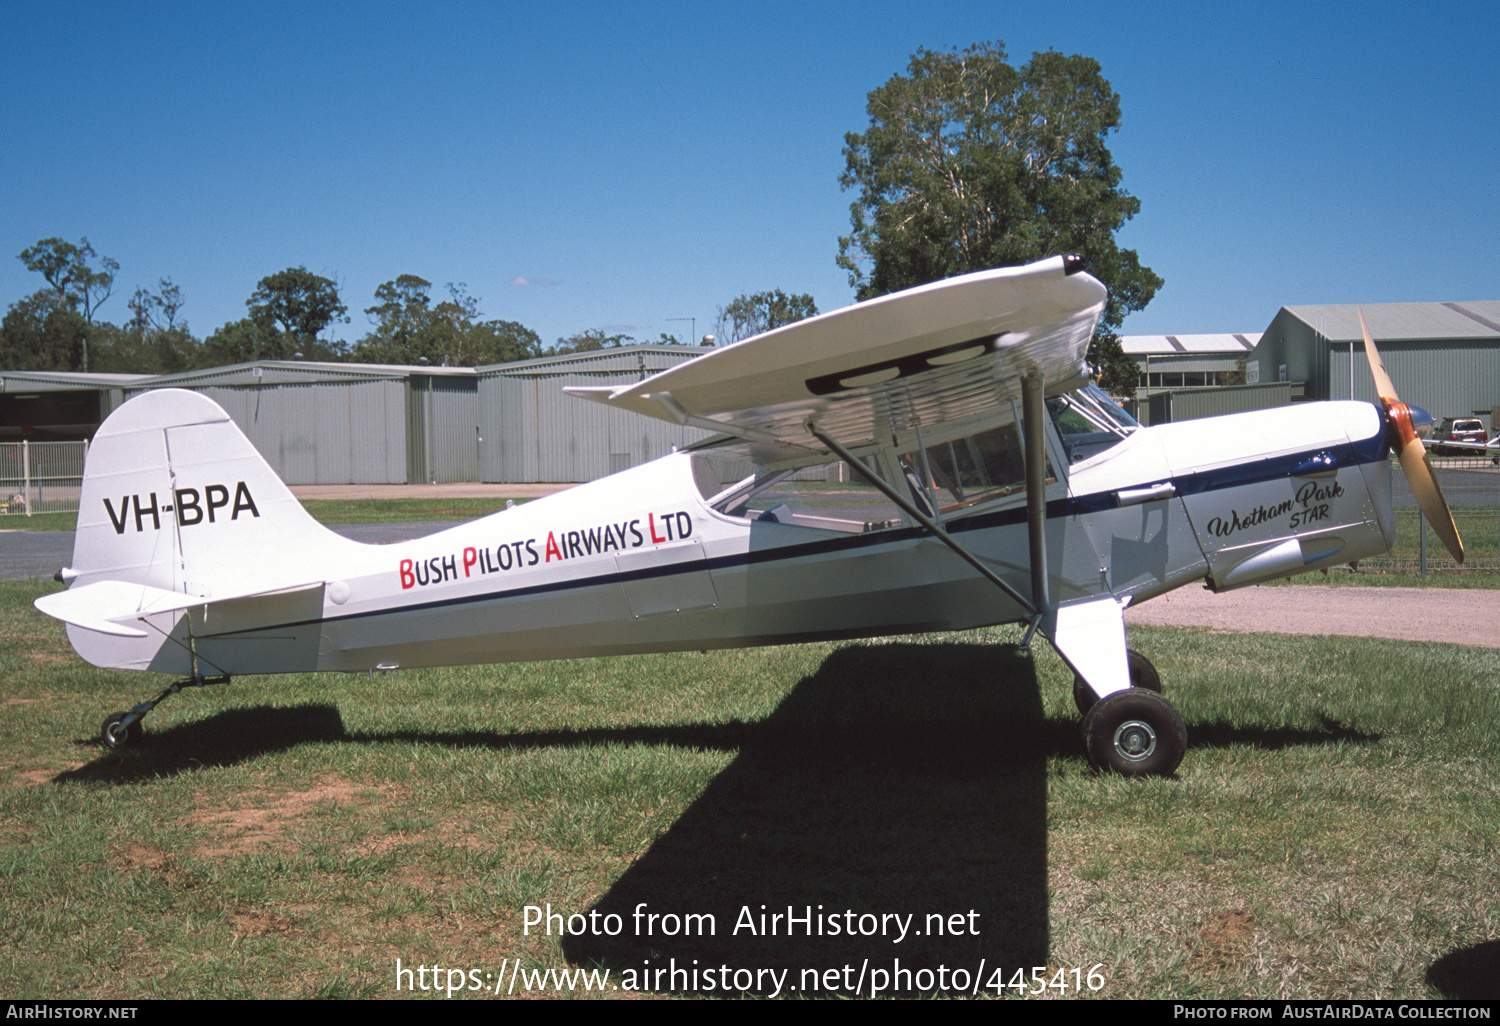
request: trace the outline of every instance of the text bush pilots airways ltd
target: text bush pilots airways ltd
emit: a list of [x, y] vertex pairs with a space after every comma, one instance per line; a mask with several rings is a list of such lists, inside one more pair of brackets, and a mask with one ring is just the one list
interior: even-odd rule
[[644, 519], [635, 518], [578, 530], [549, 530], [544, 542], [537, 536], [500, 544], [494, 548], [465, 547], [461, 553], [400, 560], [399, 573], [402, 588], [425, 587], [464, 577], [509, 571], [536, 565], [643, 546], [687, 539], [692, 536], [693, 525], [691, 517], [685, 510], [663, 513], [648, 513]]

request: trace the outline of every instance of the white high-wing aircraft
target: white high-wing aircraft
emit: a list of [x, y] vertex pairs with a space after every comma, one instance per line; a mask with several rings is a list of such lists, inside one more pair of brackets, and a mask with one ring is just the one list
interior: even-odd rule
[[220, 407], [190, 391], [152, 390], [124, 404], [101, 425], [88, 455], [68, 590], [37, 599], [37, 609], [66, 622], [72, 646], [91, 664], [178, 675], [162, 695], [105, 721], [102, 741], [113, 748], [139, 736], [141, 718], [169, 693], [246, 674], [353, 671], [772, 644], [1028, 623], [1024, 644], [1040, 629], [1072, 670], [1090, 759], [1125, 775], [1172, 774], [1186, 750], [1186, 729], [1148, 660], [1126, 648], [1124, 607], [1198, 580], [1220, 591], [1386, 552], [1394, 536], [1388, 453], [1397, 450], [1426, 513], [1462, 559], [1456, 530], [1413, 428], [1365, 333], [1384, 409], [1357, 402], [1317, 403], [1142, 429], [1090, 383], [1085, 357], [1106, 293], [1075, 257], [1056, 257], [1026, 266], [974, 273], [896, 293], [768, 332], [624, 387], [568, 390], [588, 399], [717, 433], [683, 452], [426, 537], [390, 546], [348, 541], [313, 521]]

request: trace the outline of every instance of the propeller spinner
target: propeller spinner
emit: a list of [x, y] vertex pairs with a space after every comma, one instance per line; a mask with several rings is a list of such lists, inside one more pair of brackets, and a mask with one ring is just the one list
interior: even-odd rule
[[1370, 367], [1378, 394], [1399, 440], [1399, 460], [1420, 508], [1447, 549], [1461, 565], [1464, 560], [1463, 545], [1450, 509], [1443, 495], [1429, 457], [1413, 422], [1412, 407], [1401, 401], [1388, 375], [1360, 309], [1358, 314]]

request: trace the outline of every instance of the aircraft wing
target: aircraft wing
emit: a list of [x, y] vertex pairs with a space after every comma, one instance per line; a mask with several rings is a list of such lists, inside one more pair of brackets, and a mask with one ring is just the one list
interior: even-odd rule
[[810, 419], [842, 444], [853, 446], [909, 431], [912, 427], [958, 421], [982, 422], [987, 415], [1009, 410], [1026, 373], [1042, 371], [1049, 395], [1077, 387], [1087, 379], [1086, 350], [1106, 301], [1105, 288], [1073, 258], [1055, 257], [1028, 265], [977, 272], [894, 293], [782, 327], [710, 353], [628, 386], [563, 389], [570, 394], [676, 423], [720, 431], [759, 443], [780, 443], [822, 450], [803, 425]]

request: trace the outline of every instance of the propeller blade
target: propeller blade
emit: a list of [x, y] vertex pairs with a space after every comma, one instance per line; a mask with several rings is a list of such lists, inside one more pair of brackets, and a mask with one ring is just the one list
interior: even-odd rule
[[1383, 400], [1394, 402], [1400, 401], [1395, 388], [1384, 367], [1369, 330], [1362, 315], [1362, 310], [1357, 308], [1358, 315], [1370, 368], [1378, 396]]
[[1402, 403], [1380, 357], [1361, 310], [1357, 311], [1370, 368], [1376, 389], [1398, 438], [1400, 462], [1420, 509], [1449, 552], [1460, 565], [1464, 559], [1463, 545], [1450, 509], [1442, 492], [1424, 445], [1417, 435], [1410, 407]]
[[1414, 438], [1404, 444], [1400, 451], [1399, 458], [1419, 507], [1446, 548], [1461, 565], [1464, 560], [1463, 543], [1424, 446], [1420, 440]]
[[1365, 353], [1370, 359], [1370, 376], [1376, 380], [1376, 390], [1400, 442], [1401, 469], [1405, 472], [1418, 506], [1445, 546], [1459, 562], [1464, 562], [1464, 539], [1458, 536], [1458, 527], [1433, 468], [1433, 460], [1428, 459], [1427, 451], [1412, 422], [1412, 409], [1402, 402], [1377, 348], [1362, 310], [1354, 308], [1359, 317], [1359, 330], [1365, 337]]

